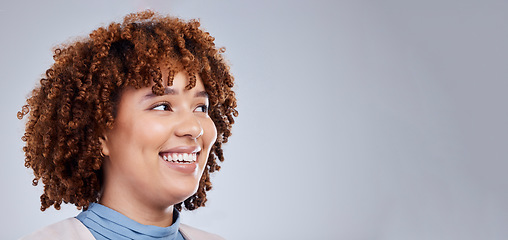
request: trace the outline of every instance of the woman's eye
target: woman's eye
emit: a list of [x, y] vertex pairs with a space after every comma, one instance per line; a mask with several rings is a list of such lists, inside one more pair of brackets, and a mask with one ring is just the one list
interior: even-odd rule
[[153, 107], [152, 106], [152, 110], [165, 111], [170, 111], [171, 109], [172, 108], [168, 105], [170, 104], [164, 103], [156, 105]]
[[207, 113], [208, 111], [208, 106], [206, 105], [201, 105], [197, 107], [196, 110], [196, 111], [201, 112]]

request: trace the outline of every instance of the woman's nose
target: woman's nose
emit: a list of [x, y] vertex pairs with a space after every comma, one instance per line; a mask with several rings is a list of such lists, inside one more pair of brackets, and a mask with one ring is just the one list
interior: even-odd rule
[[193, 139], [199, 138], [203, 133], [203, 129], [199, 120], [193, 113], [182, 113], [181, 118], [178, 125], [177, 126], [175, 132], [176, 135], [182, 137], [189, 137]]

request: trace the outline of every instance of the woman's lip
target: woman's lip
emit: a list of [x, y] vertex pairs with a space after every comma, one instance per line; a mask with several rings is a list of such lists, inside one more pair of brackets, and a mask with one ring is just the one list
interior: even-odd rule
[[164, 163], [170, 168], [182, 173], [186, 174], [190, 174], [195, 172], [198, 166], [198, 162], [197, 159], [194, 161], [183, 163], [168, 161], [164, 160], [164, 155], [166, 154], [177, 153], [185, 153], [190, 154], [195, 153], [198, 157], [201, 150], [201, 146], [179, 146], [168, 149], [166, 149], [160, 152], [159, 155]]
[[170, 168], [182, 173], [187, 174], [191, 174], [195, 172], [198, 167], [197, 160], [196, 162], [188, 163], [180, 163], [164, 161], [165, 164]]
[[201, 151], [201, 147], [199, 146], [176, 146], [178, 147], [169, 148], [171, 149], [166, 149], [160, 152], [161, 153], [197, 153]]

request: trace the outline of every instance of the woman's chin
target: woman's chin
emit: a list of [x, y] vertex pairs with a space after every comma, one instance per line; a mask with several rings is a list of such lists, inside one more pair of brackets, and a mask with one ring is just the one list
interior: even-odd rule
[[168, 194], [171, 194], [170, 206], [184, 201], [190, 197], [197, 192], [198, 187], [197, 185], [195, 186], [190, 186], [186, 187], [182, 186], [174, 187], [171, 189], [169, 189]]

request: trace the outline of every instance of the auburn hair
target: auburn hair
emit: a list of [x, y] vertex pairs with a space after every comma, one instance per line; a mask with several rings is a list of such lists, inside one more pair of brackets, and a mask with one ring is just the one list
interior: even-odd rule
[[[195, 87], [197, 73], [201, 77], [210, 101], [209, 115], [215, 124], [218, 133], [216, 141], [213, 145], [196, 193], [175, 206], [178, 210], [184, 209], [193, 210], [206, 204], [206, 192], [212, 188], [209, 174], [220, 169], [218, 162], [224, 161], [222, 146], [231, 134], [231, 128], [238, 113], [235, 94], [233, 90], [234, 80], [228, 64], [223, 56], [224, 48], [217, 48], [214, 43], [214, 38], [200, 27], [199, 21], [195, 20], [185, 21], [178, 18], [161, 15], [148, 10], [127, 15], [121, 23], [112, 23], [108, 26], [96, 29], [89, 36], [56, 47], [53, 56], [54, 62], [35, 88], [18, 114], [20, 120], [27, 114], [26, 129], [22, 139], [25, 143], [23, 150], [25, 154], [25, 166], [34, 170], [33, 186], [37, 185], [41, 180], [44, 186], [44, 191], [40, 198], [42, 211], [52, 206], [59, 210], [62, 202], [74, 204], [78, 209], [87, 208], [89, 204], [99, 200], [103, 178], [100, 137], [108, 130], [112, 128], [115, 121], [115, 113], [122, 90], [128, 87], [138, 88], [152, 86], [153, 94], [162, 95], [166, 84], [171, 85], [175, 74], [180, 71], [186, 72], [190, 79], [186, 89]], [[162, 79], [161, 68], [167, 68], [169, 75], [168, 79]]]

